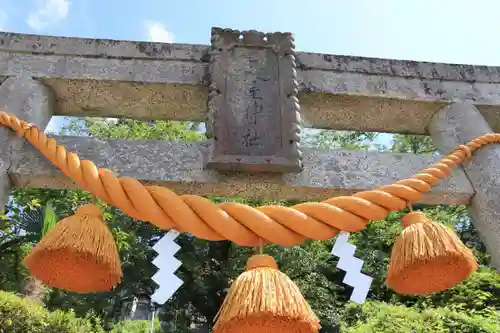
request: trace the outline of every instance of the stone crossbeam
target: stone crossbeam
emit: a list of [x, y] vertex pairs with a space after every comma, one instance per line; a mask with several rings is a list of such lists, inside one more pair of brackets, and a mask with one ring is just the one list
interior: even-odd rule
[[[117, 117], [128, 117], [138, 119], [160, 119], [206, 121], [208, 57], [208, 45], [172, 44], [28, 35], [0, 32], [0, 77], [24, 75], [38, 79], [53, 89], [57, 96], [55, 115]], [[300, 91], [301, 112], [306, 126], [317, 128], [422, 134], [427, 134], [427, 128], [434, 113], [452, 100], [472, 100], [493, 130], [500, 131], [500, 67], [443, 64], [355, 57], [299, 52], [296, 58]]]
[[[245, 173], [244, 176], [237, 173], [226, 174], [203, 168], [210, 148], [207, 142], [130, 141], [122, 140], [102, 140], [83, 137], [56, 137], [58, 143], [67, 147], [69, 151], [76, 152], [81, 158], [93, 160], [98, 166], [108, 168], [125, 177], [134, 177], [145, 183], [166, 186], [178, 193], [219, 196], [233, 196], [274, 199], [320, 200], [339, 195], [348, 195], [358, 191], [370, 189], [408, 177], [438, 160], [440, 156], [433, 157], [420, 155], [339, 150], [327, 152], [316, 149], [304, 149], [304, 171], [298, 174]], [[18, 163], [11, 166], [8, 172], [14, 186], [24, 188], [71, 188], [75, 185], [54, 167], [30, 145], [23, 151]], [[432, 192], [424, 197], [422, 202], [432, 204], [463, 204], [468, 203], [473, 194], [473, 190], [463, 171], [455, 170], [454, 175], [434, 188]]]

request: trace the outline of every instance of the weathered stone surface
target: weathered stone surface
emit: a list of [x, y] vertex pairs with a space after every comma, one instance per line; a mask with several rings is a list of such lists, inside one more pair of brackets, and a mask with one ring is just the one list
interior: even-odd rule
[[483, 82], [490, 83], [500, 83], [500, 67], [494, 67], [460, 64], [452, 64], [410, 61], [406, 60], [386, 59], [351, 56], [347, 56], [324, 54], [305, 52], [298, 53], [298, 67], [303, 70], [317, 69], [327, 71], [346, 72], [377, 75], [398, 76], [404, 78], [412, 78], [449, 81]]
[[[470, 204], [469, 211], [475, 226], [481, 235], [487, 249], [491, 256], [492, 263], [500, 272], [500, 226], [499, 217], [500, 198], [498, 189], [500, 188], [500, 146], [496, 144], [491, 144], [475, 152], [470, 160], [463, 165], [466, 174], [474, 188], [475, 192]], [[461, 103], [454, 103], [442, 109], [433, 117], [429, 131], [437, 147], [444, 152], [448, 152], [458, 145], [469, 142], [475, 138], [493, 131], [472, 103], [463, 102]]]
[[2, 51], [0, 55], [0, 75], [11, 76], [27, 75], [38, 78], [86, 79], [98, 80], [127, 81], [150, 83], [183, 84], [204, 84], [204, 78], [208, 64], [197, 61], [187, 61], [174, 59], [162, 60], [127, 58], [123, 59], [100, 57], [82, 57], [57, 54], [51, 55], [8, 52]]
[[[0, 32], [0, 50], [5, 50], [11, 52], [51, 55], [55, 54], [94, 58], [108, 58], [128, 59], [132, 58], [149, 59], [201, 61], [206, 58], [209, 46], [205, 45], [132, 41], [85, 38], [60, 37]], [[453, 81], [500, 83], [500, 67], [422, 62], [349, 56], [344, 56], [304, 52], [297, 52], [297, 64], [298, 68], [305, 71], [315, 69], [319, 70], [379, 75], [396, 76], [407, 78], [430, 79]]]
[[[421, 79], [410, 77], [390, 76], [363, 74], [345, 72], [341, 73], [314, 69], [307, 71], [298, 71], [298, 78], [301, 92], [308, 91], [317, 93], [313, 100], [301, 97], [301, 105], [305, 105], [303, 112], [305, 120], [314, 125], [321, 122], [329, 127], [337, 129], [369, 130], [386, 132], [426, 134], [426, 129], [433, 114], [441, 107], [452, 101], [472, 100], [484, 114], [488, 121], [496, 129], [500, 129], [500, 84], [494, 83]], [[340, 109], [335, 104], [344, 105]], [[336, 123], [343, 124], [337, 127]]]
[[[436, 161], [440, 157], [421, 156], [417, 155], [352, 151], [336, 151], [328, 152], [315, 149], [304, 149], [304, 169], [300, 174], [252, 173], [221, 173], [217, 171], [204, 169], [210, 148], [207, 142], [193, 143], [185, 142], [100, 140], [83, 137], [57, 137], [58, 143], [67, 146], [70, 151], [76, 152], [83, 158], [93, 160], [98, 166], [109, 168], [121, 176], [134, 177], [145, 183], [167, 186], [178, 193], [221, 196], [232, 196], [277, 199], [320, 200], [334, 196], [345, 195], [387, 184], [409, 176]], [[38, 153], [33, 148], [22, 151], [21, 162], [10, 169], [10, 175], [17, 187], [42, 187], [59, 188], [75, 186], [65, 176], [54, 168]], [[423, 202], [432, 203], [465, 204], [473, 194], [472, 188], [462, 171], [457, 170], [452, 177], [434, 188], [432, 192], [424, 197]]]
[[4, 32], [0, 32], [0, 50], [16, 51], [22, 53], [42, 54], [47, 55], [56, 54], [78, 56], [92, 58], [109, 58], [128, 59], [132, 58], [155, 59], [193, 60], [198, 61], [205, 56], [208, 48], [206, 45], [161, 43], [153, 42], [116, 40], [87, 38], [61, 37], [14, 33]]
[[[53, 97], [50, 89], [46, 87], [42, 84], [28, 77], [10, 77], [0, 85], [0, 109], [7, 110], [11, 113], [24, 120], [35, 123], [42, 129], [46, 127], [51, 117]], [[0, 209], [3, 209], [8, 199], [12, 185], [8, 172], [9, 168], [15, 168], [19, 162], [22, 152], [28, 144], [14, 132], [0, 125]]]
[[208, 87], [201, 85], [167, 85], [159, 83], [145, 84], [138, 82], [104, 81], [86, 80], [43, 79], [44, 83], [53, 89], [57, 97], [57, 109], [62, 111], [57, 114], [76, 116], [91, 116], [124, 117], [145, 120], [156, 119], [187, 120], [203, 122], [206, 117], [206, 102]]
[[210, 52], [210, 79], [208, 101], [208, 114], [207, 135], [214, 140], [207, 167], [221, 171], [246, 171], [297, 172], [301, 170], [302, 164], [298, 145], [300, 138], [300, 119], [294, 53], [295, 44], [291, 33], [263, 33], [255, 31], [241, 31], [226, 29], [212, 28], [212, 46]]
[[[205, 121], [207, 112], [206, 103], [207, 96], [208, 46], [40, 36], [6, 33], [0, 33], [0, 76], [10, 76], [22, 73], [41, 79], [58, 92], [57, 114], [81, 116], [89, 115], [134, 117], [140, 119], [157, 118], [181, 120]], [[298, 81], [300, 85], [301, 114], [305, 124], [312, 127], [406, 133], [425, 134], [431, 118], [438, 109], [451, 101], [472, 100], [494, 130], [500, 131], [500, 68], [494, 67], [444, 64], [330, 55], [300, 52], [296, 56]], [[94, 88], [100, 89], [102, 97], [92, 101]], [[104, 99], [112, 103], [108, 108], [103, 104]], [[153, 95], [155, 102], [147, 103]]]

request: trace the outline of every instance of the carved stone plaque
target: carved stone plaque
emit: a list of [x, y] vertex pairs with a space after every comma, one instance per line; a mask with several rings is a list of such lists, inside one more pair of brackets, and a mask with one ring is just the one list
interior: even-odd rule
[[255, 31], [240, 32], [235, 30], [212, 28], [209, 90], [207, 135], [213, 140], [212, 150], [207, 167], [227, 171], [299, 172], [303, 166], [299, 149], [300, 131], [300, 109], [297, 96], [298, 92], [296, 77], [294, 49], [294, 39], [290, 33], [272, 33], [266, 34]]

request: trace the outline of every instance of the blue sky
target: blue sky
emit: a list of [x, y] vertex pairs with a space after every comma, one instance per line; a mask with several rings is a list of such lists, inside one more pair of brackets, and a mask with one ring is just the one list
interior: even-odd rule
[[114, 39], [173, 41], [183, 43], [193, 43], [208, 44], [211, 25], [241, 29], [256, 29], [266, 31], [291, 31], [296, 35], [297, 47], [304, 51], [391, 58], [490, 65], [500, 65], [500, 48], [497, 35], [500, 30], [500, 2], [493, 0], [444, 0], [438, 1], [422, 0], [418, 1], [400, 0], [315, 0], [301, 1], [267, 0], [239, 1], [195, 0], [183, 1], [151, 0], [133, 1], [101, 0], [0, 0], [0, 28], [7, 31], [68, 36], [109, 38]]
[[306, 1], [262, 0], [244, 1], [214, 0], [164, 1], [158, 0], [127, 1], [109, 0], [0, 0], [0, 30], [15, 32], [66, 36], [208, 44], [212, 26], [240, 29], [254, 29], [268, 32], [275, 31], [289, 31], [295, 33], [297, 48], [302, 51], [413, 60], [490, 65], [500, 65], [500, 44], [497, 39], [500, 28], [500, 1], [488, 0], [440, 0], [411, 0], [310, 0]]

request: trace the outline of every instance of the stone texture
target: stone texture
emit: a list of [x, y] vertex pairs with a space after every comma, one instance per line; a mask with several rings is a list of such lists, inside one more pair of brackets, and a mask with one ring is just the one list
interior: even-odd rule
[[[463, 165], [466, 174], [474, 188], [475, 194], [471, 200], [469, 208], [470, 215], [486, 246], [491, 256], [492, 263], [500, 272], [500, 227], [499, 218], [500, 196], [498, 195], [500, 186], [500, 146], [496, 144], [491, 144], [476, 151], [471, 159]], [[492, 130], [480, 113], [470, 102], [460, 102], [448, 105], [435, 114], [429, 128], [429, 132], [434, 140], [437, 147], [444, 152], [448, 152], [458, 145], [466, 143], [479, 136], [492, 132]]]
[[[156, 184], [166, 186], [180, 194], [189, 194], [277, 199], [320, 200], [339, 195], [345, 195], [391, 183], [415, 173], [436, 161], [439, 157], [357, 151], [322, 151], [315, 149], [304, 149], [303, 161], [305, 169], [300, 174], [250, 173], [226, 173], [204, 169], [210, 149], [209, 142], [192, 143], [188, 142], [101, 140], [82, 137], [57, 137], [58, 143], [66, 146], [69, 150], [77, 153], [83, 158], [93, 160], [98, 166], [108, 168], [125, 177], [134, 177], [147, 184]], [[10, 169], [10, 175], [17, 187], [39, 187], [60, 188], [75, 186], [38, 153], [33, 148], [24, 150], [21, 154], [21, 162]], [[462, 171], [457, 170], [452, 177], [434, 188], [432, 192], [423, 198], [424, 203], [466, 204], [473, 193], [472, 188]]]
[[404, 78], [412, 78], [449, 81], [483, 82], [492, 83], [500, 83], [500, 67], [494, 67], [460, 64], [452, 64], [410, 61], [406, 60], [386, 59], [351, 56], [334, 55], [305, 52], [298, 53], [298, 67], [303, 70], [319, 69], [327, 71], [346, 72], [377, 75], [398, 76]]
[[[142, 119], [156, 118], [182, 120], [205, 121], [207, 112], [206, 102], [207, 98], [208, 46], [40, 36], [6, 33], [0, 33], [0, 76], [14, 76], [24, 74], [38, 78], [56, 90], [58, 95], [57, 114], [78, 116], [95, 115], [114, 117], [121, 116]], [[430, 119], [437, 110], [451, 101], [472, 100], [494, 130], [500, 131], [500, 68], [496, 67], [445, 64], [343, 56], [298, 52], [296, 56], [298, 82], [300, 86], [301, 113], [305, 125], [309, 127], [421, 134], [426, 134]], [[99, 91], [101, 97], [94, 99], [95, 91]], [[104, 106], [104, 101], [110, 102], [110, 107]]]
[[[53, 97], [50, 89], [39, 82], [27, 77], [10, 77], [0, 85], [0, 108], [8, 111], [23, 120], [37, 124], [43, 130], [51, 119]], [[2, 210], [8, 200], [12, 184], [11, 180], [8, 173], [9, 169], [14, 168], [18, 165], [22, 152], [28, 144], [15, 133], [0, 125], [0, 207]]]
[[183, 44], [177, 44], [137, 41], [111, 40], [105, 39], [62, 37], [35, 35], [4, 32], [0, 32], [0, 50], [4, 50], [13, 51], [21, 53], [28, 53], [46, 55], [56, 54], [78, 56], [92, 58], [109, 58], [128, 59], [132, 58], [153, 59], [164, 59], [193, 60], [198, 61], [204, 57], [208, 49], [207, 45]]
[[[305, 121], [309, 121], [313, 125], [319, 122], [318, 118], [330, 128], [338, 129], [367, 130], [402, 133], [425, 134], [430, 119], [437, 110], [451, 101], [472, 100], [482, 112], [495, 129], [500, 129], [499, 115], [500, 107], [500, 84], [494, 83], [422, 79], [410, 77], [390, 76], [328, 71], [312, 69], [307, 71], [298, 71], [298, 78], [301, 91], [317, 93], [314, 99], [308, 102], [301, 99]], [[348, 105], [339, 110], [335, 104]], [[337, 122], [343, 124], [340, 129], [335, 125]], [[397, 107], [403, 103], [405, 108]]]
[[203, 84], [208, 64], [198, 61], [172, 60], [162, 60], [127, 58], [123, 59], [102, 57], [82, 57], [57, 54], [52, 55], [25, 53], [4, 52], [0, 52], [0, 75], [11, 76], [27, 75], [38, 78], [88, 79], [96, 80], [127, 81], [150, 83], [179, 84]]
[[122, 117], [146, 120], [155, 119], [188, 120], [202, 122], [206, 119], [206, 103], [208, 87], [201, 85], [168, 85], [157, 83], [145, 84], [138, 82], [104, 81], [85, 80], [45, 79], [44, 83], [52, 88], [57, 97], [56, 102], [57, 110], [63, 110], [62, 114], [72, 116], [93, 116]]
[[299, 94], [303, 122], [305, 127], [341, 130], [351, 130], [411, 134], [426, 134], [427, 125], [435, 112], [444, 105], [443, 103], [419, 101], [406, 99], [393, 99], [381, 97], [373, 97], [358, 95], [338, 95], [316, 92], [304, 93]]
[[[169, 59], [195, 61], [205, 60], [209, 47], [205, 45], [168, 43], [160, 43], [136, 41], [60, 37], [0, 32], [0, 50], [12, 52], [51, 55], [55, 54], [93, 58], [110, 58], [127, 59], [131, 58], [146, 59]], [[306, 71], [314, 69], [328, 71], [381, 75], [435, 80], [500, 83], [500, 67], [422, 62], [402, 60], [333, 55], [305, 52], [297, 52], [297, 65], [299, 69]]]
[[208, 113], [207, 136], [213, 140], [212, 149], [207, 166], [220, 171], [300, 172], [302, 165], [301, 156], [298, 146], [300, 139], [300, 109], [297, 97], [298, 92], [297, 87], [294, 52], [295, 46], [294, 40], [290, 33], [264, 33], [256, 31], [243, 31], [213, 28], [212, 32], [210, 56], [210, 77], [208, 101]]

